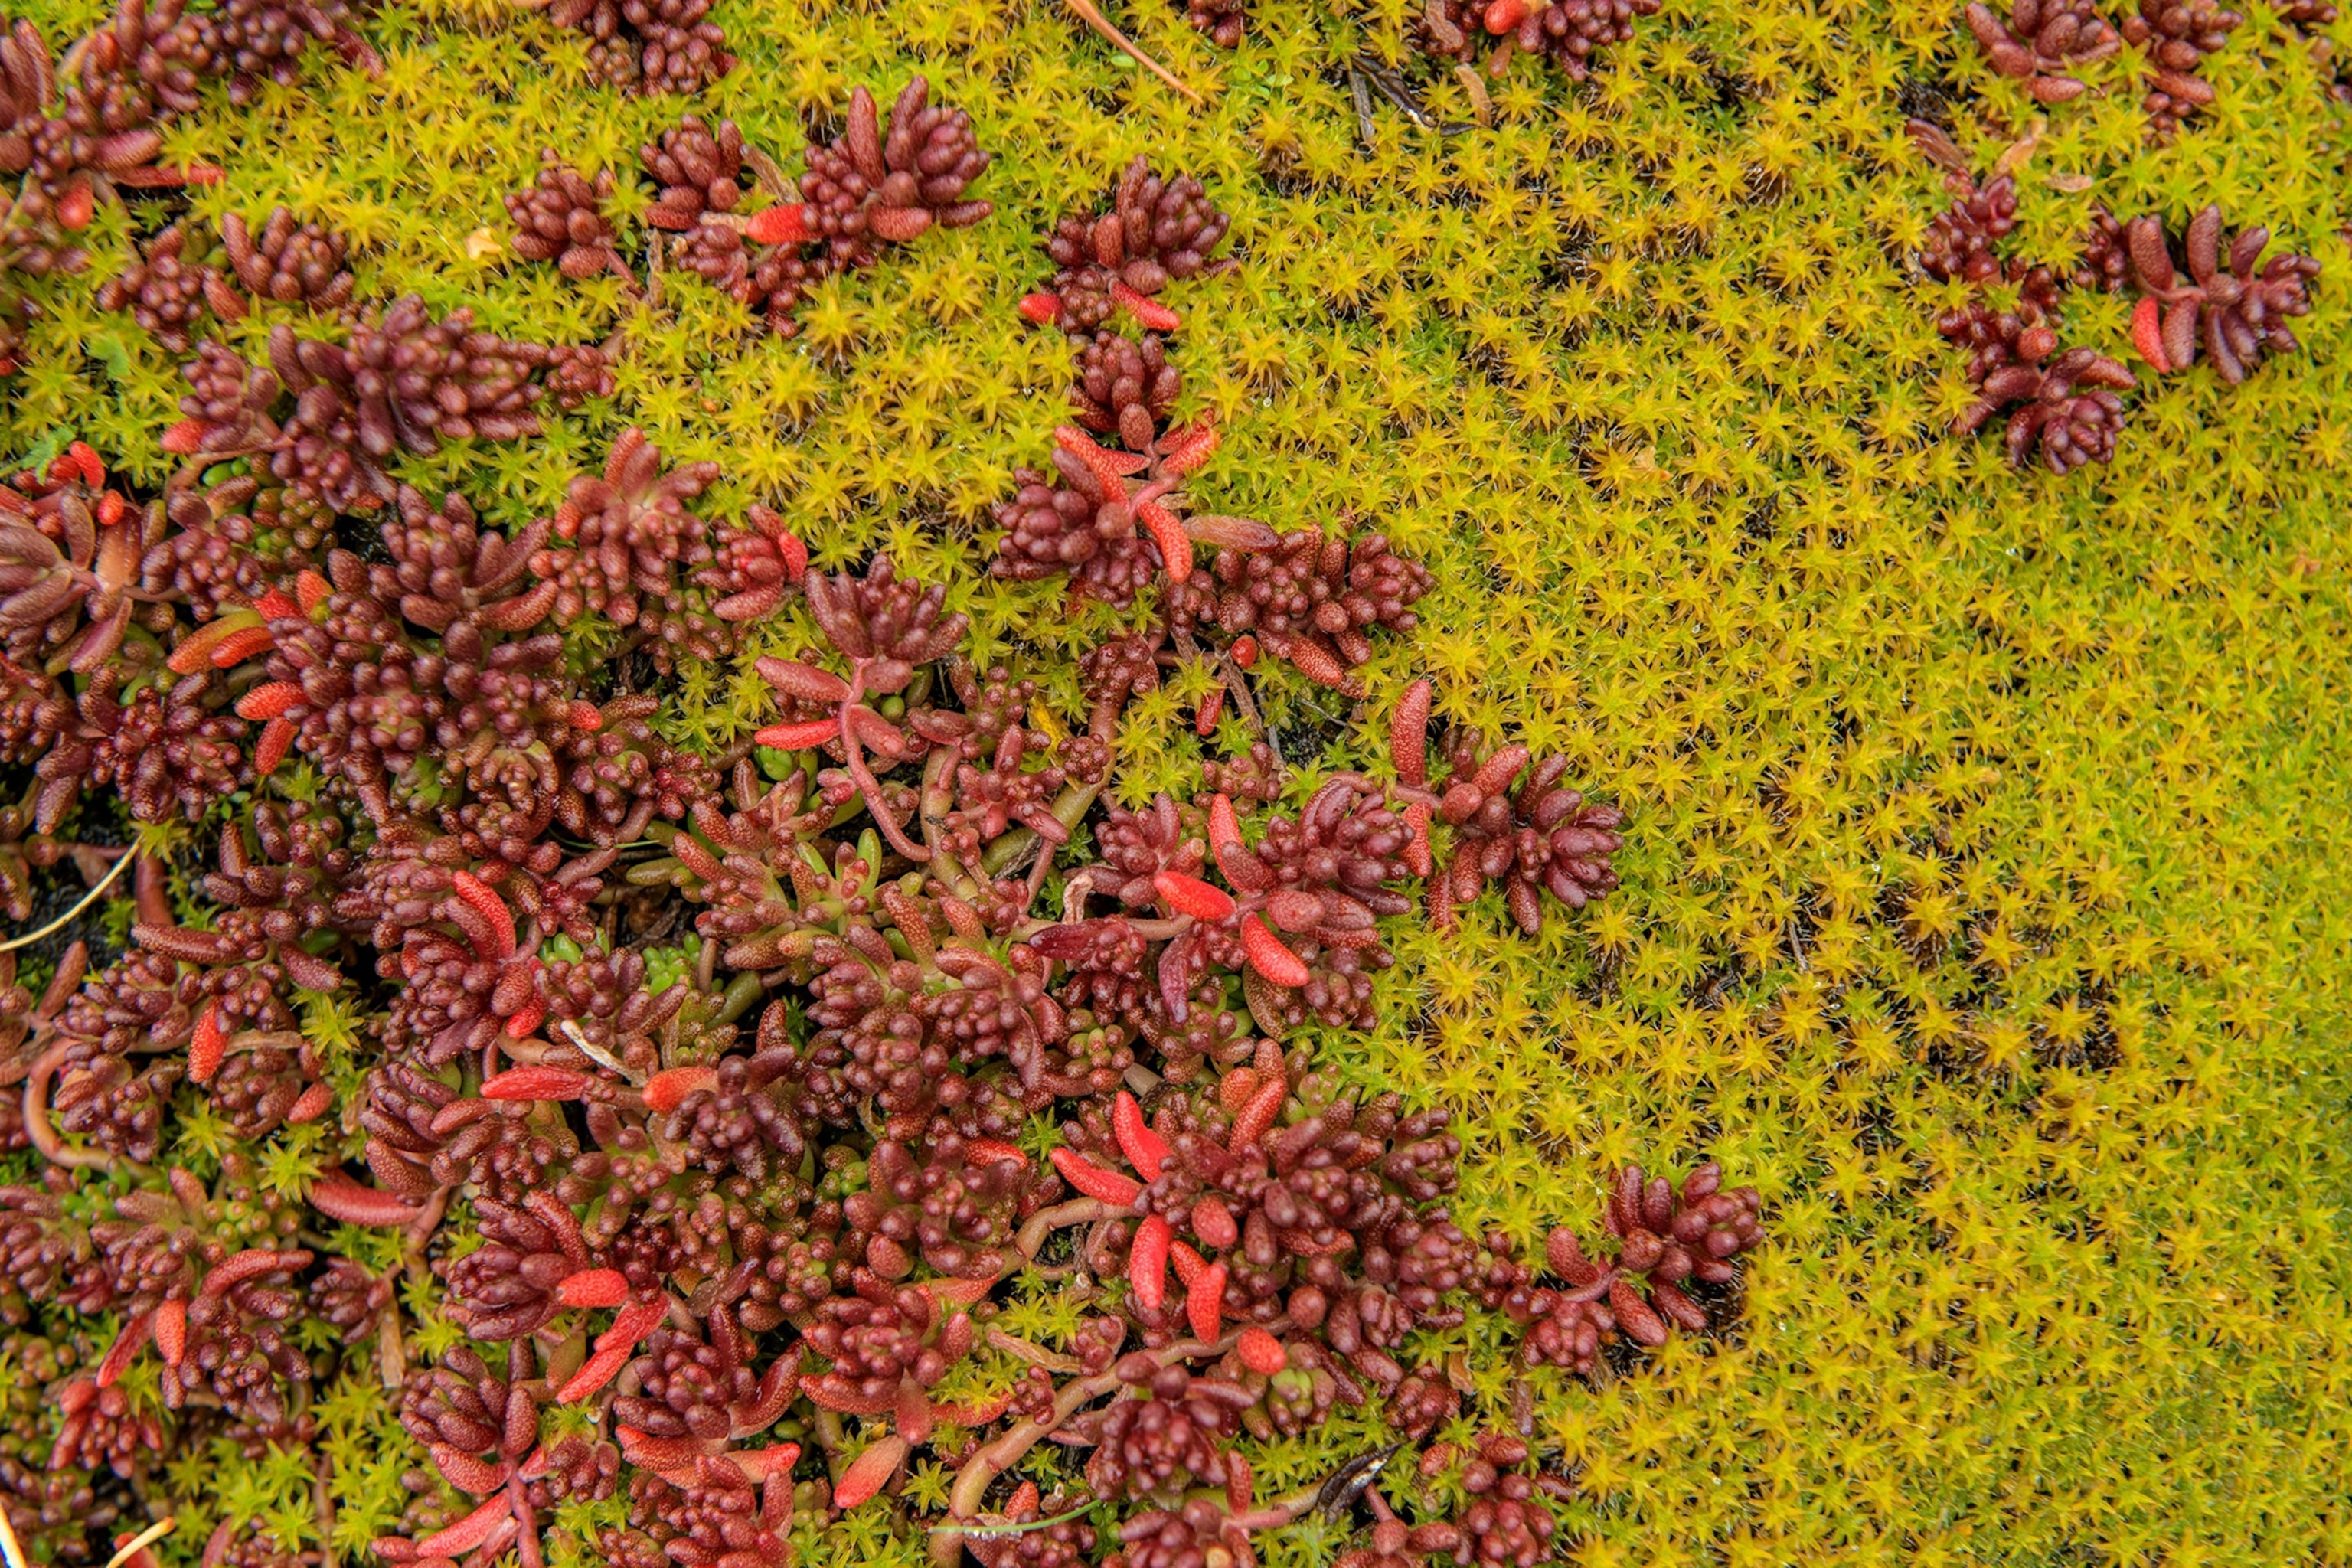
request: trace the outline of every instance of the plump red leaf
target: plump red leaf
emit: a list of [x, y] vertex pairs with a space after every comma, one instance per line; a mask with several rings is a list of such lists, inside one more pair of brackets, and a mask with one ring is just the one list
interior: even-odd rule
[[1221, 1331], [1222, 1305], [1228, 1277], [1228, 1265], [1219, 1262], [1210, 1266], [1189, 1286], [1186, 1305], [1188, 1321], [1195, 1336], [1203, 1342], [1214, 1342]]
[[757, 744], [784, 751], [801, 751], [819, 746], [839, 738], [840, 725], [837, 719], [828, 719], [775, 725], [761, 729], [754, 734]]
[[483, 1082], [479, 1094], [488, 1100], [515, 1101], [567, 1101], [579, 1100], [594, 1080], [589, 1075], [543, 1065], [526, 1065], [509, 1068]]
[[1110, 287], [1110, 296], [1115, 304], [1133, 316], [1140, 325], [1152, 331], [1173, 331], [1181, 326], [1181, 321], [1177, 312], [1130, 288], [1123, 281], [1114, 278]]
[[396, 1227], [412, 1224], [422, 1215], [422, 1209], [387, 1192], [362, 1185], [339, 1172], [330, 1171], [314, 1182], [307, 1194], [309, 1205], [332, 1219], [362, 1226]]
[[627, 1279], [617, 1270], [609, 1268], [578, 1271], [564, 1278], [557, 1286], [557, 1298], [567, 1307], [588, 1309], [616, 1307], [626, 1299], [629, 1289]]
[[1171, 910], [1196, 920], [1213, 922], [1229, 917], [1237, 906], [1230, 895], [1205, 881], [1173, 871], [1163, 870], [1155, 874], [1152, 879], [1153, 889]]
[[1307, 967], [1301, 958], [1279, 940], [1258, 915], [1250, 915], [1243, 922], [1240, 933], [1249, 966], [1272, 984], [1286, 988], [1305, 986], [1310, 975]]
[[1150, 1215], [1140, 1223], [1129, 1252], [1129, 1281], [1139, 1304], [1146, 1310], [1156, 1312], [1164, 1305], [1172, 1229], [1161, 1215]]
[[1284, 1370], [1287, 1363], [1286, 1352], [1279, 1340], [1262, 1327], [1253, 1326], [1243, 1331], [1235, 1346], [1238, 1356], [1248, 1369], [1260, 1374], [1270, 1377]]
[[672, 1068], [655, 1074], [646, 1082], [642, 1096], [648, 1109], [659, 1112], [673, 1110], [691, 1094], [715, 1087], [718, 1077], [716, 1068], [706, 1065]]
[[299, 684], [292, 681], [276, 681], [255, 687], [237, 701], [234, 709], [238, 716], [251, 721], [260, 721], [276, 719], [302, 700], [303, 692]]
[[187, 1303], [183, 1300], [174, 1299], [164, 1301], [155, 1310], [153, 1323], [154, 1336], [163, 1360], [168, 1366], [178, 1367], [184, 1357], [187, 1333]]
[[895, 1433], [886, 1436], [858, 1456], [845, 1471], [835, 1491], [835, 1507], [845, 1511], [856, 1509], [877, 1495], [894, 1476], [908, 1452], [908, 1439]]
[[1236, 1116], [1229, 1131], [1228, 1151], [1238, 1155], [1252, 1148], [1273, 1125], [1288, 1091], [1283, 1079], [1274, 1078], [1261, 1082], [1251, 1099]]
[[220, 1026], [218, 1003], [206, 1005], [195, 1021], [189, 1047], [189, 1079], [199, 1084], [207, 1083], [219, 1069], [225, 1058], [226, 1039]]
[[1234, 1247], [1239, 1238], [1238, 1226], [1226, 1205], [1215, 1194], [1206, 1194], [1195, 1203], [1190, 1216], [1192, 1231], [1204, 1246], [1221, 1251]]
[[1112, 1115], [1112, 1129], [1122, 1152], [1146, 1183], [1157, 1181], [1170, 1152], [1169, 1146], [1145, 1121], [1139, 1104], [1132, 1094], [1121, 1089], [1115, 1100]]
[[2160, 374], [2171, 369], [2166, 352], [2162, 333], [2163, 311], [2161, 301], [2151, 295], [2140, 299], [2135, 307], [2131, 323], [2131, 337], [2135, 347], [2144, 360]]
[[746, 236], [757, 244], [772, 246], [805, 243], [815, 236], [812, 209], [808, 204], [784, 204], [767, 208], [753, 216], [746, 224]]
[[1142, 1184], [1127, 1176], [1095, 1166], [1068, 1147], [1056, 1147], [1050, 1155], [1055, 1165], [1065, 1180], [1080, 1194], [1117, 1206], [1130, 1206], [1142, 1191]]

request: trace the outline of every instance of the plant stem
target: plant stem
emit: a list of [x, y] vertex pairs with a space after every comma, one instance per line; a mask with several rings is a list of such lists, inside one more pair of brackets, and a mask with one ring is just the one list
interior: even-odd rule
[[1161, 80], [1197, 106], [1203, 101], [1199, 93], [1181, 81], [1143, 51], [1107, 19], [1090, 0], [1067, 0], [1070, 8], [1101, 36], [1135, 59]]

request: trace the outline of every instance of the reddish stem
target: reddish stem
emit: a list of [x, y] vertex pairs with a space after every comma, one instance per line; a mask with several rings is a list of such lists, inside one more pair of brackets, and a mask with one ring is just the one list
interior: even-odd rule
[[112, 1157], [103, 1152], [68, 1148], [49, 1120], [47, 1099], [49, 1080], [63, 1061], [71, 1042], [60, 1042], [43, 1054], [27, 1074], [23, 1100], [23, 1118], [27, 1137], [47, 1163], [71, 1169], [99, 1169], [112, 1164]]
[[882, 835], [898, 853], [918, 863], [928, 862], [931, 857], [929, 849], [911, 840], [886, 806], [880, 784], [866, 763], [862, 748], [849, 718], [862, 696], [865, 661], [856, 662], [849, 690], [839, 708], [840, 734], [844, 742], [847, 767]]
[[507, 1489], [518, 1529], [517, 1543], [520, 1558], [520, 1568], [544, 1568], [536, 1519], [523, 1479], [518, 1470], [508, 1481]]

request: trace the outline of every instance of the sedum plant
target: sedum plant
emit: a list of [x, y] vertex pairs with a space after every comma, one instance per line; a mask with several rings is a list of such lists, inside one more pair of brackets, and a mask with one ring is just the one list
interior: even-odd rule
[[[6, 29], [0, 468], [0, 1509], [30, 1562], [208, 1565], [917, 1563], [1163, 1565], [2330, 1558], [2341, 1531], [2334, 1324], [2339, 816], [2344, 137], [2326, 9], [1901, 11], [1601, 7], [1120, 8], [1150, 75], [1097, 40], [1094, 6], [276, 4], [52, 9]], [[1929, 179], [1904, 157], [1906, 119], [1933, 123]]]

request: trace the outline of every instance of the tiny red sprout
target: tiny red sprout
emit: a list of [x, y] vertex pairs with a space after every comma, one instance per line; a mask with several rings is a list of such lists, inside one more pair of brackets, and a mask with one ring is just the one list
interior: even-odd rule
[[834, 1496], [835, 1507], [845, 1511], [855, 1510], [880, 1492], [901, 1465], [910, 1448], [907, 1437], [894, 1433], [886, 1436], [860, 1454], [845, 1470]]
[[303, 699], [302, 686], [293, 681], [274, 681], [257, 686], [237, 701], [235, 710], [238, 716], [250, 721], [259, 721], [278, 719]]
[[1150, 1215], [1142, 1221], [1136, 1233], [1130, 1252], [1129, 1279], [1139, 1304], [1146, 1311], [1156, 1312], [1164, 1305], [1172, 1230], [1161, 1215]]
[[565, 1277], [557, 1286], [557, 1297], [566, 1307], [593, 1309], [617, 1307], [626, 1299], [629, 1288], [626, 1278], [617, 1270], [608, 1268], [579, 1271]]
[[1176, 912], [1204, 921], [1218, 921], [1231, 915], [1236, 907], [1234, 898], [1209, 883], [1177, 872], [1164, 870], [1155, 874], [1151, 883], [1160, 899]]
[[798, 584], [805, 579], [809, 563], [809, 552], [804, 542], [790, 531], [779, 531], [773, 542], [783, 558], [788, 583]]
[[504, 1031], [509, 1039], [519, 1040], [529, 1037], [544, 1020], [546, 1012], [543, 1003], [534, 998], [507, 1020]]
[[1170, 1152], [1169, 1144], [1146, 1122], [1139, 1103], [1132, 1094], [1121, 1089], [1115, 1100], [1112, 1115], [1113, 1131], [1123, 1153], [1147, 1183], [1156, 1181]]
[[527, 1102], [579, 1100], [594, 1080], [586, 1074], [544, 1065], [524, 1065], [508, 1068], [482, 1083], [479, 1092], [483, 1099]]
[[1237, 1114], [1255, 1095], [1263, 1083], [1255, 1067], [1244, 1066], [1235, 1068], [1223, 1077], [1218, 1083], [1218, 1098], [1220, 1105], [1231, 1115]]
[[304, 613], [300, 605], [278, 588], [271, 587], [254, 602], [254, 609], [267, 620], [298, 617]]
[[757, 244], [772, 246], [805, 243], [815, 237], [811, 206], [805, 203], [780, 205], [767, 208], [753, 216], [746, 225], [746, 235]]
[[1528, 13], [1528, 0], [1492, 0], [1484, 12], [1484, 25], [1490, 35], [1498, 36], [1515, 31]]
[[1229, 1137], [1228, 1152], [1236, 1155], [1245, 1152], [1273, 1126], [1287, 1092], [1287, 1086], [1279, 1077], [1264, 1082], [1234, 1119]]
[[838, 720], [828, 719], [771, 726], [755, 732], [754, 739], [758, 744], [783, 751], [801, 751], [822, 745], [839, 737], [840, 726]]
[[1007, 1504], [1007, 1517], [1018, 1521], [1035, 1514], [1041, 1506], [1041, 1496], [1035, 1481], [1024, 1480], [1012, 1496]]
[[1228, 1207], [1222, 1199], [1211, 1194], [1202, 1196], [1195, 1204], [1190, 1215], [1192, 1229], [1205, 1246], [1220, 1251], [1232, 1247], [1239, 1239], [1238, 1226]]
[[2131, 323], [2131, 337], [2135, 347], [2142, 358], [2160, 374], [2168, 373], [2171, 368], [2163, 342], [2163, 309], [2161, 301], [2151, 296], [2142, 298], [2135, 307]]
[[84, 441], [77, 440], [70, 444], [66, 454], [71, 470], [77, 474], [87, 486], [95, 489], [103, 486], [105, 479], [105, 467], [94, 449]]
[[1169, 1258], [1171, 1264], [1179, 1280], [1189, 1289], [1202, 1276], [1209, 1266], [1200, 1253], [1181, 1239], [1171, 1243]]
[[1283, 1371], [1287, 1365], [1286, 1351], [1280, 1341], [1262, 1327], [1253, 1326], [1244, 1330], [1239, 1337], [1235, 1349], [1244, 1364], [1251, 1371], [1270, 1377]]
[[1231, 657], [1237, 667], [1245, 670], [1253, 667], [1258, 658], [1259, 645], [1254, 637], [1245, 634], [1234, 640], [1230, 650]]
[[317, 571], [306, 568], [298, 574], [296, 580], [296, 595], [303, 615], [308, 617], [332, 595], [332, 588], [328, 580]]
[[72, 184], [57, 205], [56, 211], [58, 223], [67, 230], [79, 231], [87, 228], [94, 216], [96, 194], [86, 178]]
[[162, 448], [165, 453], [175, 456], [191, 456], [202, 450], [213, 428], [209, 423], [196, 417], [184, 417], [168, 427], [161, 440]]
[[1249, 966], [1270, 983], [1288, 989], [1306, 985], [1310, 975], [1305, 962], [1276, 937], [1262, 918], [1253, 913], [1243, 921], [1241, 936]]
[[207, 1006], [195, 1022], [189, 1047], [189, 1079], [200, 1085], [208, 1082], [220, 1068], [225, 1058], [226, 1040], [218, 1020], [218, 1003]]
[[671, 1068], [654, 1074], [644, 1086], [643, 1098], [647, 1108], [656, 1112], [675, 1110], [689, 1095], [716, 1087], [718, 1077], [717, 1068], [707, 1065]]
[[504, 1522], [512, 1518], [513, 1501], [501, 1493], [484, 1503], [453, 1525], [417, 1541], [414, 1546], [418, 1558], [434, 1557], [455, 1558], [465, 1555], [488, 1542]]
[[1033, 324], [1046, 325], [1057, 322], [1062, 313], [1063, 304], [1059, 297], [1052, 293], [1042, 291], [1023, 295], [1016, 307], [1019, 314]]
[[1213, 1342], [1218, 1338], [1221, 1328], [1222, 1304], [1228, 1279], [1227, 1264], [1220, 1262], [1210, 1266], [1188, 1287], [1187, 1315], [1194, 1335], [1204, 1342]]
[[1138, 515], [1160, 552], [1163, 563], [1172, 582], [1181, 584], [1188, 580], [1193, 570], [1192, 542], [1180, 520], [1157, 501], [1146, 501], [1138, 508]]
[[497, 948], [490, 956], [502, 961], [513, 956], [516, 950], [516, 936], [514, 918], [511, 910], [499, 893], [470, 872], [460, 869], [452, 873], [451, 881], [454, 894], [488, 922]]
[[314, 1182], [308, 1194], [309, 1205], [331, 1218], [352, 1225], [374, 1227], [397, 1227], [412, 1224], [421, 1216], [423, 1210], [394, 1194], [363, 1185], [335, 1171], [330, 1171]]
[[255, 749], [255, 765], [257, 775], [268, 777], [284, 759], [298, 731], [291, 721], [281, 716], [268, 721]]
[[965, 1141], [965, 1147], [969, 1162], [996, 1163], [1012, 1162], [1024, 1168], [1030, 1163], [1025, 1152], [1014, 1145], [993, 1140], [975, 1138]]
[[200, 163], [185, 165], [176, 171], [179, 182], [183, 184], [207, 186], [219, 184], [225, 177], [225, 170], [219, 165]]
[[150, 1311], [138, 1314], [126, 1321], [99, 1366], [94, 1379], [100, 1389], [112, 1387], [152, 1336], [155, 1314]]
[[594, 732], [602, 728], [602, 714], [595, 705], [583, 700], [573, 700], [568, 704], [566, 713], [567, 721], [573, 730], [584, 732]]
[[120, 492], [109, 489], [100, 497], [97, 510], [98, 520], [102, 525], [110, 527], [119, 522], [126, 511], [128, 503]]
[[1158, 331], [1173, 331], [1181, 326], [1181, 319], [1175, 311], [1132, 289], [1123, 281], [1114, 277], [1109, 292], [1114, 303], [1135, 318], [1139, 324], [1149, 330]]
[[1066, 1146], [1052, 1150], [1052, 1162], [1064, 1179], [1081, 1194], [1118, 1207], [1130, 1206], [1144, 1189], [1132, 1178], [1095, 1166]]
[[220, 640], [210, 655], [210, 661], [215, 668], [230, 668], [248, 658], [275, 647], [275, 637], [267, 626], [255, 626], [234, 631]]
[[155, 1310], [153, 1333], [161, 1353], [167, 1366], [178, 1367], [184, 1357], [187, 1333], [187, 1304], [184, 1300], [173, 1299], [165, 1301]]
[[333, 1106], [335, 1093], [328, 1083], [320, 1082], [310, 1085], [289, 1110], [286, 1119], [289, 1123], [299, 1125], [316, 1121], [327, 1113]]

